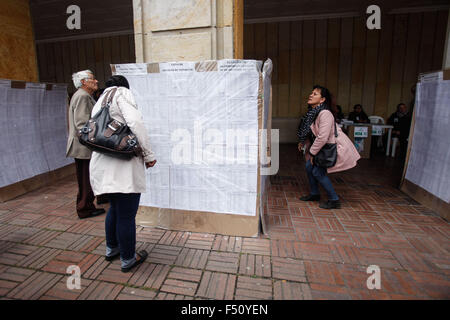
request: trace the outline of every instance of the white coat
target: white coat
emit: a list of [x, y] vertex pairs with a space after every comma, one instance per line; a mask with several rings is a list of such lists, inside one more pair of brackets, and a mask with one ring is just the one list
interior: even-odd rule
[[[124, 160], [93, 151], [90, 163], [90, 182], [95, 195], [109, 193], [144, 193], [146, 190], [145, 162], [150, 162], [155, 160], [155, 156], [150, 147], [150, 140], [141, 113], [138, 109], [133, 95], [130, 90], [124, 87], [118, 87], [109, 110], [111, 117], [116, 120], [127, 125], [136, 136], [143, 150], [143, 157], [134, 157], [130, 160]], [[115, 87], [107, 88], [95, 105], [92, 111], [91, 116], [95, 115], [100, 109], [103, 100], [107, 92]]]

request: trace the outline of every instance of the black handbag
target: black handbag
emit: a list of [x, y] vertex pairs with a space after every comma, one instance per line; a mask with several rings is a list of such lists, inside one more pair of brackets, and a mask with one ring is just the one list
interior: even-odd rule
[[[320, 167], [322, 167], [327, 168], [332, 167], [336, 164], [337, 158], [337, 145], [335, 142], [334, 144], [330, 143], [326, 143], [321, 149], [314, 157], [314, 164]], [[336, 123], [334, 120], [335, 137], [338, 137], [336, 125]]]
[[118, 88], [113, 88], [107, 92], [102, 102], [101, 109], [78, 131], [78, 138], [80, 143], [95, 151], [106, 154], [110, 156], [122, 159], [129, 159], [142, 154], [142, 150], [136, 137], [127, 125], [111, 118], [109, 110], [113, 98]]

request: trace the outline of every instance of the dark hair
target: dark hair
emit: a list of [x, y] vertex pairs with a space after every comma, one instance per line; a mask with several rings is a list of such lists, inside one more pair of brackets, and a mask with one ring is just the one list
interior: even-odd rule
[[404, 103], [399, 103], [397, 106], [397, 111], [398, 111], [400, 106], [403, 105], [405, 105], [406, 108], [406, 104]]
[[363, 108], [361, 104], [358, 104], [354, 105], [354, 112], [356, 112], [355, 110], [357, 106], [358, 108], [358, 105], [361, 109], [361, 114], [363, 118], [367, 118], [368, 120], [368, 117]]
[[330, 91], [326, 88], [319, 85], [314, 85], [312, 90], [319, 89], [322, 97], [326, 99], [325, 100], [324, 104], [326, 107], [326, 108], [330, 110], [331, 108], [331, 95]]
[[115, 86], [120, 87], [125, 87], [128, 89], [130, 88], [127, 80], [124, 76], [120, 75], [115, 75], [113, 76], [112, 76], [106, 81], [105, 86], [106, 88]]
[[97, 90], [93, 93], [94, 100], [95, 99], [97, 102], [99, 98], [103, 93], [105, 89], [106, 88], [102, 88]]
[[340, 105], [336, 105], [336, 108], [339, 113], [342, 113], [342, 107]]

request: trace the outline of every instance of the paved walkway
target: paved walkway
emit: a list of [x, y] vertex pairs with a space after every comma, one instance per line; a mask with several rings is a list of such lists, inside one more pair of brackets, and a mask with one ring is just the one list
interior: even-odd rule
[[[105, 250], [104, 231], [104, 216], [79, 221], [75, 213], [76, 179], [72, 177], [0, 205], [0, 299], [260, 299], [450, 299], [450, 227], [448, 223], [395, 188], [401, 170], [391, 159], [361, 160], [358, 168], [332, 176], [332, 181], [343, 202], [343, 209], [330, 211], [319, 209], [317, 203], [305, 203], [296, 199], [307, 190], [306, 178], [301, 162], [296, 157], [295, 147], [285, 146], [281, 151], [283, 164], [278, 175], [273, 177], [267, 206], [268, 212], [266, 216], [268, 235], [257, 238], [248, 238], [137, 227], [138, 249], [148, 249], [150, 258], [132, 273], [121, 273], [119, 261], [105, 262], [103, 255]], [[67, 284], [67, 267], [71, 265], [78, 265], [81, 270], [81, 289], [68, 290]], [[381, 272], [381, 289], [368, 290], [367, 285], [368, 265], [377, 265]]]

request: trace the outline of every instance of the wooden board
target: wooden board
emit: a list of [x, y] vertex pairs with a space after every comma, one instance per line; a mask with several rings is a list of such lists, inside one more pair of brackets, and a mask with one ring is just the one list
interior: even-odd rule
[[[366, 159], [370, 158], [372, 131], [370, 124], [368, 127], [368, 137], [366, 138], [364, 138], [364, 148], [362, 152], [360, 152], [360, 154], [361, 158]], [[348, 136], [353, 143], [355, 140], [354, 134], [354, 130], [355, 126], [354, 125], [350, 125], [349, 127], [348, 125]]]
[[406, 45], [408, 25], [408, 16], [405, 14], [395, 16], [392, 52], [392, 56], [390, 74], [389, 96], [387, 106], [387, 116], [393, 113], [396, 109], [397, 104], [401, 102], [402, 86], [405, 56]]
[[389, 95], [390, 79], [391, 58], [392, 48], [392, 39], [394, 18], [392, 15], [382, 16], [383, 25], [382, 25], [379, 43], [379, 47], [377, 65], [377, 75], [375, 91], [375, 101], [373, 114], [384, 117], [385, 119], [389, 116], [387, 108]]
[[76, 40], [78, 50], [77, 54], [78, 60], [78, 66], [79, 66], [78, 70], [86, 70], [88, 67], [86, 53], [86, 40], [82, 39], [83, 40]]
[[136, 224], [143, 226], [157, 226], [160, 228], [173, 230], [220, 234], [247, 237], [254, 237], [258, 236], [259, 222], [259, 213], [253, 217], [238, 215], [196, 211], [188, 211], [172, 209], [163, 209], [152, 207], [148, 207], [140, 206], [138, 212], [136, 219]]
[[[445, 11], [440, 11], [437, 13], [437, 17], [435, 33], [435, 39], [446, 39], [447, 26], [447, 22], [449, 14], [449, 10]], [[434, 44], [433, 53], [433, 61], [432, 70], [441, 70], [443, 67], [443, 56], [445, 44], [445, 41], [437, 41], [435, 40]]]
[[244, 30], [244, 37], [246, 45], [244, 49], [244, 56], [248, 59], [255, 59], [255, 50], [254, 31], [254, 25], [248, 25]]
[[254, 35], [255, 55], [255, 59], [258, 60], [263, 61], [263, 62], [268, 58], [266, 50], [266, 43], [267, 39], [266, 34], [267, 36], [266, 24], [262, 23], [264, 24], [255, 24], [254, 27]]
[[243, 59], [244, 53], [243, 54], [244, 41], [243, 37], [244, 25], [244, 0], [233, 0], [233, 59]]
[[[38, 175], [34, 177], [15, 183], [11, 185], [0, 188], [0, 202], [4, 202], [15, 198], [19, 196], [40, 188], [47, 186], [49, 186], [59, 180], [75, 174], [75, 164], [70, 164], [70, 165], [63, 167], [53, 171]], [[74, 175], [74, 181], [76, 178]]]
[[327, 59], [326, 54], [327, 56], [327, 20], [315, 20], [315, 30], [314, 37], [315, 35], [314, 46], [314, 83], [325, 87], [326, 79]]
[[439, 11], [417, 12], [402, 14], [389, 14], [382, 10], [381, 30], [368, 30], [366, 26], [366, 16], [343, 18], [295, 21], [290, 21], [290, 28], [287, 32], [287, 21], [266, 23], [246, 24], [244, 30], [250, 27], [253, 37], [246, 37], [243, 48], [250, 46], [251, 50], [247, 49], [244, 58], [249, 59], [269, 56], [274, 62], [273, 86], [274, 90], [274, 117], [286, 117], [286, 69], [289, 73], [287, 118], [296, 118], [306, 111], [306, 99], [314, 83], [325, 85], [333, 95], [336, 103], [342, 106], [344, 114], [348, 114], [356, 103], [361, 103], [368, 114], [380, 115], [386, 119], [394, 110], [397, 104], [402, 101], [409, 105], [412, 98], [411, 88], [420, 72], [432, 71], [441, 67], [448, 14], [448, 9]]
[[366, 36], [366, 40], [365, 63], [364, 70], [362, 104], [364, 106], [365, 112], [369, 115], [374, 115], [375, 105], [375, 92], [376, 86], [377, 68], [378, 46], [379, 42], [380, 30], [373, 29], [375, 30], [367, 30]]
[[417, 82], [418, 68], [418, 56], [420, 45], [420, 39], [419, 35], [422, 28], [422, 13], [416, 13], [414, 14], [410, 14], [408, 18], [408, 33], [406, 45], [406, 51], [404, 61], [405, 66], [403, 76], [403, 82], [401, 98], [400, 100], [408, 106], [410, 101], [413, 97], [411, 93], [411, 87]]
[[352, 46], [353, 24], [353, 18], [346, 18], [341, 20], [341, 34], [340, 49], [338, 86], [337, 103], [342, 106], [342, 111], [346, 114], [353, 110], [352, 105], [350, 108], [350, 87], [351, 81], [352, 59]]
[[278, 117], [289, 117], [289, 87], [290, 65], [290, 56], [289, 52], [290, 38], [290, 22], [280, 22], [278, 30], [278, 98]]
[[315, 21], [304, 21], [302, 31], [303, 36], [302, 43], [303, 52], [302, 53], [302, 80], [301, 91], [300, 104], [301, 108], [300, 110], [301, 114], [306, 113], [307, 109], [307, 101], [310, 94], [314, 85], [314, 58], [315, 50], [314, 52], [315, 44], [314, 46], [315, 36]]
[[440, 216], [446, 220], [450, 222], [450, 204], [438, 198], [420, 187], [405, 179], [401, 185], [400, 189], [416, 201], [436, 212]]
[[273, 64], [272, 79], [272, 88], [273, 96], [272, 100], [273, 104], [273, 117], [279, 117], [278, 100], [278, 23], [267, 23], [267, 39], [266, 46], [267, 57], [271, 59]]
[[340, 40], [341, 26], [340, 19], [329, 19], [328, 22], [327, 52], [326, 71], [326, 86], [330, 91], [336, 100], [337, 99], [338, 89], [339, 65], [339, 54]]
[[290, 71], [289, 88], [289, 112], [288, 117], [295, 118], [300, 117], [302, 107], [305, 103], [300, 100], [302, 67], [301, 60], [302, 62], [302, 22], [296, 21], [291, 23], [290, 42], [290, 60], [289, 67]]
[[[349, 110], [353, 111], [353, 106], [356, 104], [362, 104], [362, 97], [363, 85], [365, 70], [365, 66], [364, 59], [365, 61], [366, 41], [366, 32], [367, 28], [365, 24], [365, 20], [360, 18], [355, 18], [353, 22], [353, 46], [351, 62], [352, 63], [351, 72], [350, 100]], [[365, 108], [364, 104], [362, 108]]]

